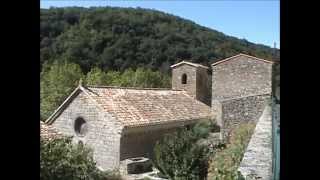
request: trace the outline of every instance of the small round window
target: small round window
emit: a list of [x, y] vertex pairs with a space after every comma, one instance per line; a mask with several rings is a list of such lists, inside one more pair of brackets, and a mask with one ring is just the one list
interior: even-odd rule
[[86, 121], [82, 118], [78, 118], [75, 120], [74, 129], [77, 135], [82, 136], [84, 136], [86, 134], [87, 130], [87, 125]]

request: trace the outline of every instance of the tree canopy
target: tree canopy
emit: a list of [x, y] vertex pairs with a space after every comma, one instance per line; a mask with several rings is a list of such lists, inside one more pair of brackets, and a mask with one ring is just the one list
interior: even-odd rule
[[41, 9], [40, 20], [40, 53], [41, 65], [46, 62], [52, 62], [56, 60], [66, 59], [70, 62], [78, 64], [84, 73], [88, 72], [94, 67], [98, 67], [104, 71], [111, 70], [122, 71], [129, 68], [135, 69], [139, 67], [149, 68], [163, 72], [169, 72], [169, 66], [179, 61], [179, 59], [189, 59], [194, 62], [202, 63], [207, 65], [221, 59], [240, 53], [245, 53], [262, 58], [271, 59], [274, 49], [267, 46], [254, 44], [244, 39], [240, 39], [226, 35], [220, 32], [199, 25], [191, 21], [179, 17], [154, 10], [134, 8], [100, 7], [90, 8], [68, 7], [70, 8], [59, 8]]
[[98, 85], [130, 87], [153, 88], [157, 88], [162, 87], [169, 88], [171, 83], [169, 75], [160, 73], [160, 72], [144, 68], [139, 68], [135, 70], [130, 68], [122, 72], [116, 71], [111, 71], [105, 72], [97, 67], [92, 68], [86, 75], [82, 72], [80, 66], [74, 63], [70, 63], [65, 61], [62, 62], [56, 61], [50, 65], [45, 64], [42, 71], [40, 81], [41, 85], [40, 92], [41, 101], [40, 105], [41, 109], [41, 119], [44, 120], [48, 118], [53, 112], [67, 97], [78, 85], [81, 78], [84, 82], [83, 81], [84, 85]]

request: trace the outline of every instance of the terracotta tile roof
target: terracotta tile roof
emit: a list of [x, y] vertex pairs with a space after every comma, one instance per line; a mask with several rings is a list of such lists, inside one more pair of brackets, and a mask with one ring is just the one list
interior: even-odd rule
[[40, 136], [45, 139], [48, 140], [54, 139], [55, 138], [60, 137], [63, 135], [55, 129], [55, 128], [50, 125], [48, 125], [44, 123], [41, 120], [40, 123]]
[[218, 61], [212, 64], [212, 66], [214, 66], [227, 61], [234, 59], [238, 57], [243, 56], [257, 60], [262, 61], [268, 63], [274, 63], [274, 61], [267, 60], [259, 58], [245, 54], [241, 53], [239, 54], [238, 54], [234, 56]]
[[194, 63], [186, 61], [182, 61], [178, 63], [170, 66], [172, 68], [183, 64], [187, 64], [195, 67], [201, 67], [207, 69], [209, 69], [209, 67], [196, 63]]
[[83, 88], [105, 111], [116, 117], [118, 121], [126, 127], [133, 127], [151, 125], [174, 122], [193, 120], [199, 119], [212, 118], [212, 113], [210, 107], [203, 103], [194, 99], [184, 91], [171, 90], [165, 89], [141, 89], [129, 88], [88, 86], [88, 87]]

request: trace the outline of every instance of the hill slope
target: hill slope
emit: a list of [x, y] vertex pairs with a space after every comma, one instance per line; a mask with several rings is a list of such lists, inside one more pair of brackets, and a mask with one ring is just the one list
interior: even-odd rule
[[40, 54], [41, 64], [65, 60], [79, 64], [84, 73], [88, 72], [92, 67], [97, 66], [104, 70], [118, 70], [122, 71], [128, 68], [147, 67], [164, 72], [168, 72], [170, 65], [183, 59], [192, 59], [192, 61], [208, 65], [216, 61], [236, 54], [241, 52], [256, 56], [261, 58], [272, 59], [273, 49], [266, 46], [254, 44], [247, 41], [228, 36], [220, 32], [195, 24], [194, 22], [161, 12], [153, 10], [128, 8], [119, 8], [108, 7], [104, 8], [61, 8], [41, 9], [40, 40]]

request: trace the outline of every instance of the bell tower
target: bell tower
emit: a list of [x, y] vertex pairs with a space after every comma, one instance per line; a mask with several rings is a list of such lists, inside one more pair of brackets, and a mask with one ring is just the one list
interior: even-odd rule
[[172, 70], [172, 89], [177, 90], [185, 90], [189, 95], [202, 102], [210, 106], [211, 102], [211, 77], [209, 67], [201, 65], [202, 64], [192, 63], [187, 61], [183, 61], [178, 63], [171, 66]]

